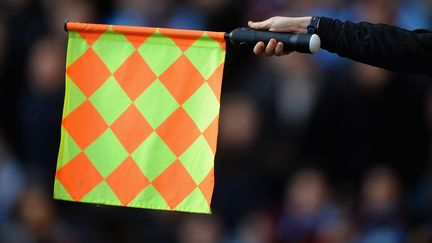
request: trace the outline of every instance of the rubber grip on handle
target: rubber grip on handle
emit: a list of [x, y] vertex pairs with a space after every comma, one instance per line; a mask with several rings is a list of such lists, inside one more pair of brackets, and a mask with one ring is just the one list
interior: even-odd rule
[[289, 52], [294, 51], [302, 53], [308, 53], [312, 54], [317, 52], [320, 48], [321, 41], [318, 35], [314, 34], [298, 34], [277, 32], [263, 31], [259, 31], [254, 29], [242, 27], [243, 28], [237, 28], [230, 32], [228, 36], [229, 41], [234, 45], [254, 45], [261, 41], [267, 44], [271, 39], [275, 39], [275, 40], [284, 44], [284, 51]]

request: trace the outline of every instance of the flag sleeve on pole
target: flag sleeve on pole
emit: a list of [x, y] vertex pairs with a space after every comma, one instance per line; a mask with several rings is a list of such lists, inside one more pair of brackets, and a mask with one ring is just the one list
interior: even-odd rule
[[202, 213], [211, 213], [210, 206], [214, 183], [214, 158], [216, 151], [221, 85], [225, 56], [224, 33], [214, 32], [74, 23], [66, 23], [69, 35], [66, 64], [66, 85], [63, 116], [61, 127], [61, 140], [55, 178], [54, 198], [71, 201], [153, 209]]

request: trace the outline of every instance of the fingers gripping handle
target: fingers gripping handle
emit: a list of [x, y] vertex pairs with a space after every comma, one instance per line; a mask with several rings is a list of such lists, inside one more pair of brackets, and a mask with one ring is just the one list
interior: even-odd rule
[[263, 31], [258, 31], [254, 29], [248, 28], [237, 28], [227, 35], [227, 39], [234, 45], [254, 45], [260, 41], [264, 42], [266, 44], [272, 39], [273, 39], [284, 44], [284, 51], [288, 52], [292, 51], [296, 51], [302, 53], [316, 53], [320, 48], [321, 42], [319, 36], [315, 34], [298, 34], [277, 32]]

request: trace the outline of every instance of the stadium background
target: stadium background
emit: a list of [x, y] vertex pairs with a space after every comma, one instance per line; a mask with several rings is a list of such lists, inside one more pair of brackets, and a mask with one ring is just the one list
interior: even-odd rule
[[357, 21], [363, 20], [393, 24], [409, 29], [432, 28], [432, 4], [426, 0], [236, 0], [0, 0], [0, 242], [181, 242], [185, 243], [226, 242], [232, 243], [289, 242], [311, 243], [326, 242], [414, 242], [432, 242], [431, 200], [430, 195], [432, 108], [432, 79], [424, 76], [397, 74], [346, 60], [321, 50], [316, 56], [294, 54], [281, 58], [256, 57], [247, 49], [228, 46], [223, 85], [218, 150], [215, 165], [216, 184], [212, 207], [214, 212], [212, 216], [111, 207], [55, 201], [51, 198], [60, 134], [60, 125], [64, 91], [64, 67], [67, 36], [63, 29], [64, 20], [87, 22], [225, 31], [246, 25], [248, 20], [259, 20], [276, 15], [291, 16], [320, 15]]

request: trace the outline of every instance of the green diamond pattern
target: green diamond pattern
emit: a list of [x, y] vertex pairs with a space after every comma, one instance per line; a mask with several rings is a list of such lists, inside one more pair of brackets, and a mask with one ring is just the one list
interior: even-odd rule
[[219, 111], [219, 103], [211, 89], [207, 83], [204, 83], [183, 105], [183, 107], [186, 111], [191, 117], [197, 125], [202, 133], [205, 130], [215, 118]]
[[197, 184], [201, 183], [213, 166], [214, 156], [211, 149], [203, 136], [200, 136], [189, 149], [184, 152], [179, 158], [180, 160], [195, 182]]
[[134, 46], [128, 41], [124, 35], [113, 32], [108, 31], [101, 35], [98, 39], [92, 46], [93, 49], [103, 61], [112, 74], [135, 50]]
[[[217, 68], [224, 60], [225, 57], [221, 49], [222, 48], [218, 42], [205, 34], [191, 45], [191, 47], [184, 53], [192, 63], [200, 72], [206, 80], [210, 77]], [[203, 60], [213, 60], [210, 62], [203, 62]]]
[[142, 95], [137, 98], [134, 103], [138, 109], [146, 119], [153, 128], [155, 129], [175, 111], [179, 106], [177, 102], [174, 98], [160, 81], [157, 80], [151, 84]]
[[68, 115], [86, 100], [86, 97], [70, 78], [66, 75], [66, 88], [64, 106], [63, 113], [63, 117], [65, 117]]
[[62, 162], [57, 164], [57, 170], [60, 169], [59, 165], [63, 166], [65, 165], [77, 155], [81, 152], [81, 150], [71, 137], [66, 130], [62, 127], [61, 131], [62, 137], [61, 141], [61, 145], [60, 145], [63, 149], [59, 151], [58, 161]]
[[108, 184], [104, 181], [103, 181], [98, 185], [91, 191], [82, 198], [81, 201], [86, 201], [94, 203], [101, 203], [108, 204], [121, 205], [121, 203], [118, 199], [114, 192], [111, 189]]
[[112, 75], [90, 98], [91, 102], [99, 112], [106, 122], [110, 125], [127, 109], [132, 102], [131, 101], [128, 96], [117, 82]]
[[193, 192], [180, 203], [175, 209], [180, 211], [193, 212], [207, 213], [211, 213], [211, 211], [209, 207], [205, 198], [199, 188], [196, 188]]
[[149, 185], [129, 203], [128, 206], [139, 207], [149, 207], [157, 209], [165, 210], [169, 210], [170, 209], [168, 205], [161, 195], [160, 194], [152, 185]]
[[78, 59], [81, 55], [85, 53], [85, 52], [88, 48], [89, 47], [87, 43], [84, 39], [82, 39], [78, 32], [69, 32], [69, 40], [67, 52], [66, 67], [70, 66], [74, 61]]
[[157, 30], [153, 35], [148, 38], [138, 49], [138, 51], [142, 56], [156, 75], [159, 76], [173, 63], [179, 58], [182, 52], [174, 42], [169, 38], [163, 35]]
[[125, 160], [128, 155], [128, 153], [123, 147], [114, 134], [111, 129], [107, 129], [100, 137], [87, 148], [84, 152], [102, 175], [102, 176], [106, 177]]
[[157, 134], [158, 133], [153, 132], [136, 150], [132, 155], [132, 157], [140, 168], [146, 177], [151, 181], [161, 174], [171, 163], [175, 161], [176, 157], [168, 147]]

